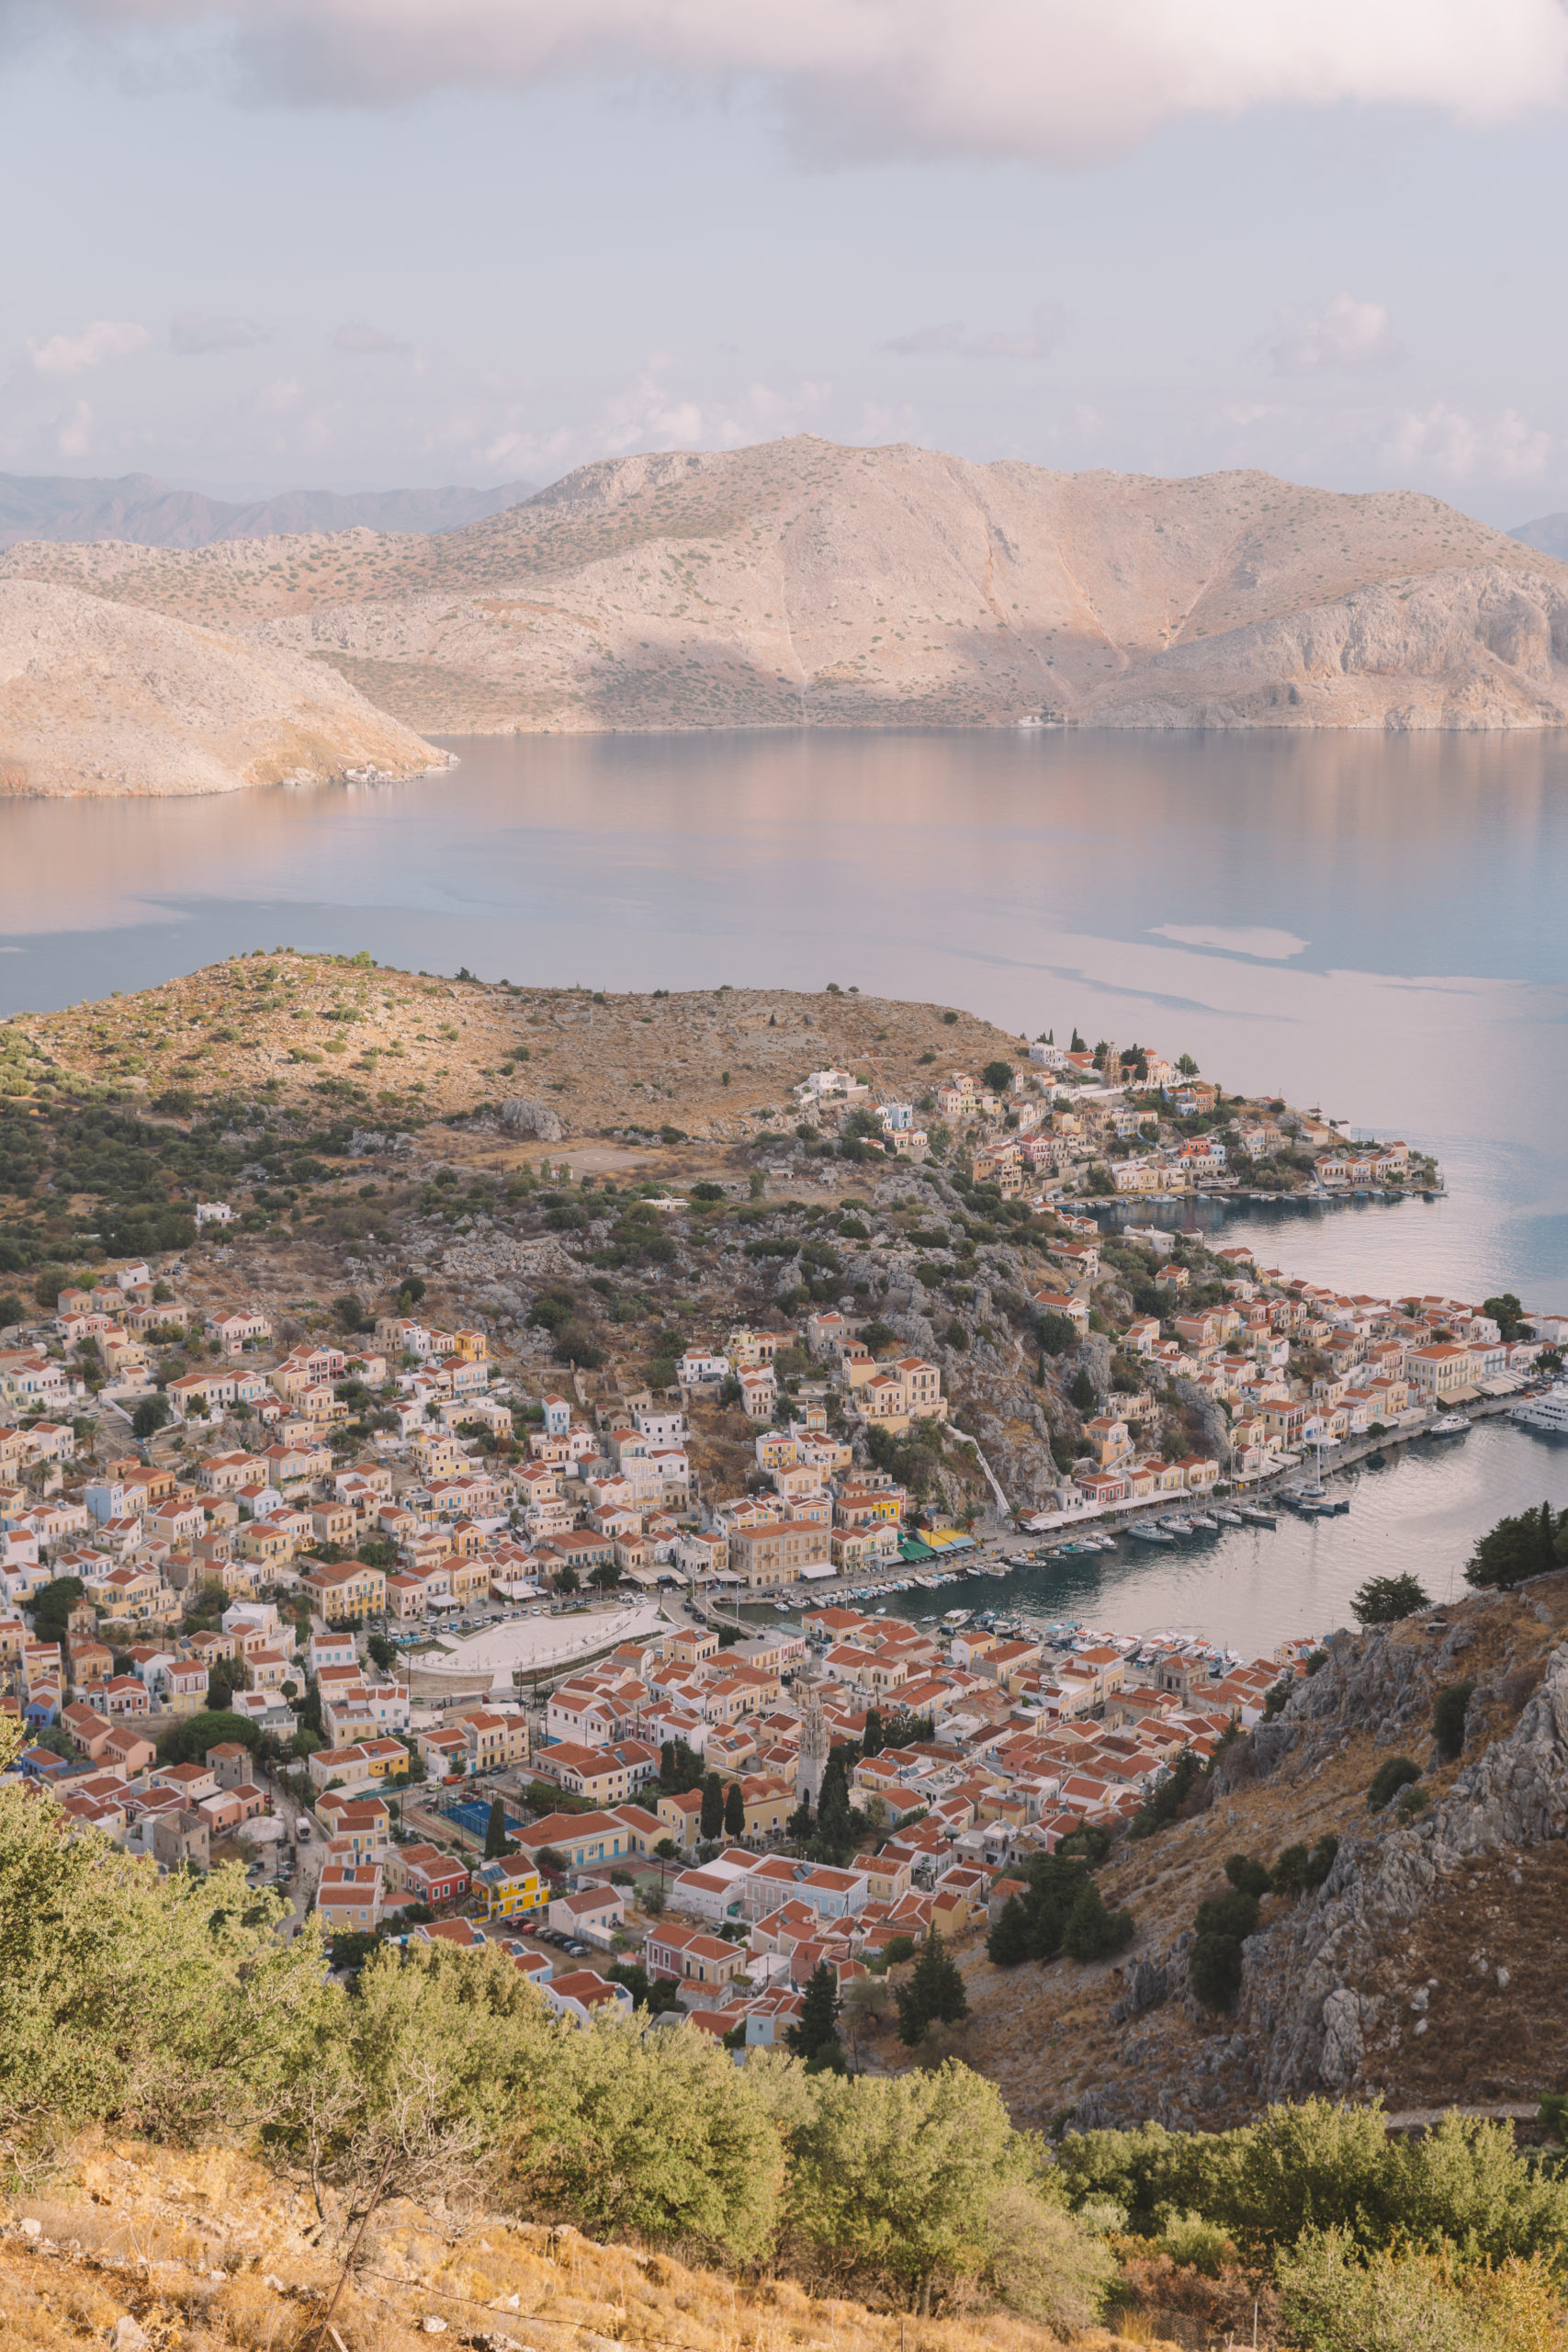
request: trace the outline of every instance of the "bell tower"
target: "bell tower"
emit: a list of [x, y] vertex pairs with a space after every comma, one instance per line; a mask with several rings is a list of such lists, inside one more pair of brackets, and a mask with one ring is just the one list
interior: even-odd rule
[[831, 1751], [829, 1732], [817, 1684], [813, 1679], [803, 1692], [796, 1796], [803, 1802], [809, 1801], [814, 1811], [818, 1807], [825, 1769]]

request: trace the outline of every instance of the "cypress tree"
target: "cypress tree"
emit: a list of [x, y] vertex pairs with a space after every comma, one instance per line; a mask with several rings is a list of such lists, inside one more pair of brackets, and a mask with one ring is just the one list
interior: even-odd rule
[[724, 1824], [724, 1792], [721, 1779], [717, 1771], [711, 1771], [704, 1781], [699, 1825], [701, 1837], [705, 1842], [716, 1839], [721, 1834]]
[[868, 1711], [862, 1746], [863, 1757], [869, 1758], [881, 1752], [885, 1743], [884, 1724], [880, 1711], [874, 1706]]
[[744, 1799], [739, 1782], [731, 1781], [726, 1794], [723, 1823], [725, 1833], [731, 1838], [744, 1837], [746, 1826]]
[[504, 1805], [502, 1798], [498, 1796], [493, 1799], [490, 1809], [484, 1845], [484, 1860], [503, 1857], [509, 1849]]

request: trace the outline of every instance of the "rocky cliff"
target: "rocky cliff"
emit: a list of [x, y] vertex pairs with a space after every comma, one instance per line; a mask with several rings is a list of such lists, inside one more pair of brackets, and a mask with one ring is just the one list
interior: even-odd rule
[[1066, 476], [1012, 460], [982, 466], [918, 447], [846, 448], [804, 436], [746, 450], [625, 458], [584, 467], [526, 502], [440, 536], [418, 538], [364, 529], [224, 543], [185, 553], [121, 545], [17, 545], [0, 560], [0, 577], [39, 579], [243, 635], [259, 649], [313, 654], [423, 733], [798, 725], [997, 726], [1047, 720], [1101, 726], [1349, 727], [1387, 729], [1557, 726], [1568, 718], [1568, 571], [1549, 555], [1416, 492], [1341, 497], [1248, 471], [1173, 481], [1102, 472]]
[[[1568, 2086], [1568, 2008], [1562, 1993], [1568, 1951], [1568, 1573], [1365, 1634], [1337, 1636], [1322, 1670], [1299, 1682], [1281, 1716], [1236, 1739], [1169, 1829], [1144, 1841], [1122, 1843], [1100, 1874], [1108, 1905], [1132, 1909], [1138, 1938], [1117, 1965], [996, 1968], [976, 1954], [964, 1961], [972, 2013], [961, 2054], [998, 2079], [1016, 2121], [1043, 2126], [1069, 2113], [1084, 2126], [1156, 2120], [1174, 2128], [1210, 2128], [1244, 2120], [1270, 2100], [1325, 2092], [1359, 2100], [1381, 2095], [1393, 2113], [1418, 2116], [1450, 2104], [1531, 2116], [1542, 2093]], [[1244, 1951], [1241, 1990], [1233, 2010], [1213, 2013], [1194, 1999], [1187, 1975], [1198, 1904], [1226, 1890], [1224, 1862], [1239, 1852], [1271, 1864], [1285, 1847], [1334, 1836], [1339, 1849], [1325, 1883], [1303, 1895], [1269, 1895]], [[1380, 1765], [1402, 1755], [1420, 1769], [1424, 1810], [1371, 1809], [1368, 1790]], [[1462, 1754], [1445, 1763], [1430, 1729], [1438, 1693], [1471, 1683]]]
[[[1316, 2088], [1417, 2096], [1463, 2075], [1470, 2094], [1528, 2097], [1558, 2085], [1564, 2056], [1560, 1972], [1568, 1950], [1568, 1915], [1560, 1910], [1568, 1817], [1568, 1645], [1554, 1642], [1543, 1657], [1518, 1622], [1496, 1680], [1478, 1681], [1466, 1719], [1467, 1745], [1481, 1748], [1429, 1808], [1405, 1826], [1386, 1815], [1345, 1840], [1324, 1888], [1248, 1941], [1240, 2027], [1258, 2051], [1264, 2095], [1280, 2098]], [[1479, 1628], [1472, 1618], [1430, 1641], [1430, 1653], [1386, 1635], [1343, 1645], [1328, 1669], [1299, 1690], [1280, 1723], [1258, 1735], [1258, 1766], [1290, 1758], [1296, 1777], [1318, 1765], [1353, 1724], [1371, 1725], [1381, 1745], [1436, 1763], [1427, 1728], [1435, 1689], [1473, 1673]], [[1512, 1597], [1476, 1604], [1474, 1615], [1506, 1622], [1527, 1609], [1550, 1637], [1562, 1632], [1568, 1609], [1562, 1577], [1551, 1577]], [[1539, 1684], [1509, 1724], [1508, 1706], [1539, 1674]], [[1542, 1937], [1541, 1905], [1556, 1921]]]
[[405, 776], [446, 762], [404, 726], [376, 708], [337, 673], [292, 649], [243, 645], [176, 617], [114, 604], [66, 586], [0, 579], [0, 793], [32, 795], [96, 794], [175, 796], [231, 790], [250, 785], [324, 779], [364, 768]]

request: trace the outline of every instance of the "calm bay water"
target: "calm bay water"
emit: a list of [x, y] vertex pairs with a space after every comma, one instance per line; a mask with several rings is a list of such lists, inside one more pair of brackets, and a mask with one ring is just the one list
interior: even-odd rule
[[1349, 1497], [1349, 1514], [1306, 1521], [1281, 1508], [1275, 1531], [1248, 1527], [1156, 1549], [1122, 1538], [1116, 1553], [1074, 1557], [1021, 1569], [1003, 1579], [968, 1576], [935, 1593], [914, 1591], [892, 1597], [889, 1611], [917, 1620], [955, 1606], [1068, 1618], [1127, 1634], [1172, 1629], [1213, 1639], [1250, 1656], [1268, 1653], [1282, 1637], [1321, 1634], [1353, 1623], [1350, 1597], [1370, 1576], [1416, 1574], [1434, 1602], [1464, 1598], [1463, 1568], [1477, 1538], [1501, 1516], [1551, 1501], [1555, 1510], [1568, 1502], [1568, 1443], [1493, 1419], [1478, 1422], [1463, 1440], [1422, 1440], [1387, 1451], [1382, 1469], [1359, 1464], [1333, 1480], [1332, 1492]]
[[1438, 1152], [1450, 1189], [1441, 1203], [1279, 1214], [1270, 1254], [1300, 1272], [1379, 1291], [1416, 1283], [1476, 1297], [1508, 1285], [1540, 1306], [1567, 1306], [1568, 746], [1553, 738], [804, 733], [463, 740], [456, 771], [398, 786], [265, 790], [195, 800], [19, 802], [0, 807], [0, 1011], [42, 1008], [143, 984], [240, 949], [282, 944], [355, 950], [415, 967], [614, 989], [731, 983], [845, 987], [964, 1004], [1018, 1031], [1071, 1030], [1188, 1051], [1229, 1087], [1264, 1088]]

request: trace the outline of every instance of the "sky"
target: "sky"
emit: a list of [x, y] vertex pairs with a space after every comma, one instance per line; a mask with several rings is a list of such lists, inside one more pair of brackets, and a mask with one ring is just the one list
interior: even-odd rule
[[10, 230], [0, 305], [0, 470], [78, 475], [140, 471], [220, 495], [551, 480], [583, 461], [646, 448], [732, 447], [804, 431], [851, 443], [912, 441], [974, 458], [1181, 475], [1244, 465], [1346, 491], [1416, 486], [1505, 526], [1568, 506], [1568, 306], [1562, 300], [1568, 17], [1560, 0], [0, 0], [0, 198]]

